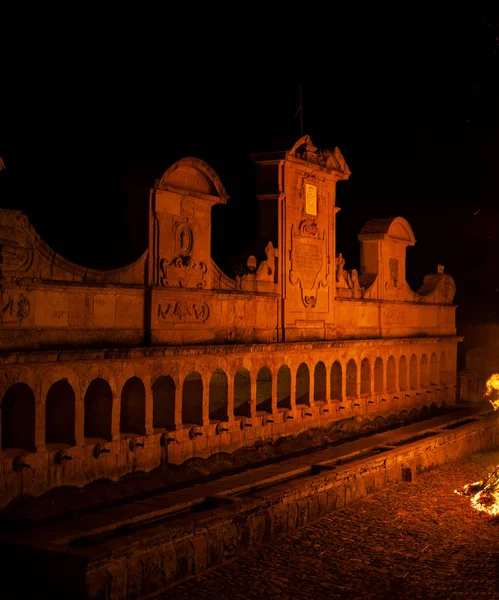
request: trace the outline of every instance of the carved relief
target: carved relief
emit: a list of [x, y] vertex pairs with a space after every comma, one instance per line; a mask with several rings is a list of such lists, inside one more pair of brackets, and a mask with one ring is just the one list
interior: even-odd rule
[[164, 305], [158, 304], [157, 317], [166, 322], [199, 323], [203, 323], [208, 320], [210, 313], [209, 306], [205, 303], [190, 303], [186, 301], [177, 301], [177, 302]]
[[33, 248], [22, 246], [11, 240], [3, 240], [0, 244], [0, 266], [2, 276], [7, 272], [26, 272], [31, 266], [33, 258]]
[[[317, 238], [319, 237], [318, 232], [318, 227], [316, 222], [312, 220], [306, 219], [300, 223], [299, 228], [299, 234], [303, 236], [309, 237], [313, 237]], [[323, 233], [320, 239], [324, 239], [324, 233]]]
[[405, 311], [402, 309], [398, 309], [389, 309], [383, 312], [383, 320], [385, 324], [394, 325], [401, 325], [405, 323], [406, 319]]
[[456, 289], [455, 283], [451, 277], [445, 277], [445, 278], [441, 285], [439, 290], [441, 298], [444, 303], [452, 303], [455, 295]]
[[352, 297], [356, 298], [360, 298], [362, 294], [363, 288], [360, 287], [358, 273], [355, 269], [349, 271], [344, 268], [345, 264], [345, 260], [340, 252], [336, 260], [336, 287], [340, 289], [351, 290]]
[[389, 261], [390, 275], [390, 279], [393, 283], [396, 288], [398, 283], [399, 278], [398, 267], [398, 260], [396, 259], [390, 258]]
[[319, 233], [316, 222], [311, 220], [305, 220], [300, 223], [297, 234], [293, 225], [291, 231], [291, 249], [290, 253], [291, 267], [289, 278], [292, 285], [300, 287], [304, 306], [308, 308], [316, 306], [317, 293], [319, 286], [326, 287], [330, 284], [330, 275], [324, 273], [325, 265], [325, 251], [327, 247], [327, 239], [324, 231]]
[[176, 231], [176, 254], [181, 256], [185, 256], [189, 255], [192, 250], [193, 244], [193, 234], [191, 228], [187, 224], [183, 223], [181, 224], [177, 224]]
[[398, 300], [407, 299], [407, 285], [404, 283], [400, 283], [396, 281], [391, 280], [390, 282], [385, 282], [385, 298], [389, 300]]
[[24, 319], [28, 317], [30, 313], [30, 303], [27, 297], [22, 294], [17, 294], [9, 295], [7, 298], [1, 297], [0, 304], [0, 323], [10, 323], [17, 322], [21, 323]]
[[275, 259], [278, 254], [277, 250], [273, 246], [272, 242], [269, 242], [265, 248], [265, 252], [267, 259], [261, 262], [256, 272], [256, 279], [260, 281], [274, 281], [275, 263]]
[[204, 262], [197, 263], [190, 257], [179, 256], [170, 262], [164, 258], [160, 260], [160, 286], [168, 287], [196, 288], [201, 289], [206, 287], [206, 279], [207, 267]]

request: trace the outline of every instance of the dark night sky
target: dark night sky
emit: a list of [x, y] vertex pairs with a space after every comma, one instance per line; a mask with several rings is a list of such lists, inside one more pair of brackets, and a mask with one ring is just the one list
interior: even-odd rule
[[[266, 49], [247, 54], [242, 61], [232, 46], [217, 61], [199, 54], [165, 54], [142, 62], [135, 51], [73, 56], [70, 69], [62, 53], [51, 54], [51, 60], [32, 55], [25, 67], [28, 87], [13, 86], [17, 94], [3, 94], [9, 105], [2, 109], [0, 151], [7, 168], [0, 173], [1, 207], [23, 209], [47, 243], [72, 261], [103, 268], [120, 264], [127, 255], [126, 196], [134, 186], [149, 186], [177, 159], [190, 155], [204, 159], [219, 173], [231, 197], [227, 206], [214, 213], [215, 258], [223, 267], [228, 255], [241, 253], [255, 232], [254, 180], [250, 152], [288, 149], [300, 135], [297, 81], [302, 80], [304, 130], [319, 147], [339, 147], [352, 171], [351, 181], [338, 184], [338, 250], [345, 255], [348, 269], [359, 267], [359, 244], [356, 237], [364, 222], [372, 218], [401, 215], [410, 221], [418, 243], [408, 251], [408, 282], [417, 290], [425, 273], [434, 272], [439, 262], [456, 278], [461, 315], [497, 320], [499, 299], [499, 100], [499, 20], [489, 15], [466, 15], [429, 24], [424, 18], [392, 28], [390, 24], [350, 28], [340, 43], [286, 46], [263, 61], [268, 68], [259, 72]], [[282, 79], [296, 59], [299, 63], [292, 78]]]

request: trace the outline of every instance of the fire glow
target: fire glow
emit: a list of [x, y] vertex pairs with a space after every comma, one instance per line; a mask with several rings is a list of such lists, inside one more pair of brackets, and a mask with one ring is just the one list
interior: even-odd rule
[[[485, 512], [490, 515], [494, 516], [499, 514], [499, 467], [497, 467], [488, 477], [480, 481], [465, 485], [461, 491], [455, 490], [457, 494], [470, 497], [472, 507], [479, 511]], [[495, 411], [499, 408], [499, 372], [490, 376], [486, 384], [486, 394]]]

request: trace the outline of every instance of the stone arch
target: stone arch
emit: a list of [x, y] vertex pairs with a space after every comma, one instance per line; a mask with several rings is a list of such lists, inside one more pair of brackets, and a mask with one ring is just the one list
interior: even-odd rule
[[430, 360], [430, 384], [433, 385], [437, 385], [439, 382], [439, 377], [438, 360], [437, 355], [434, 351], [431, 355]]
[[348, 361], [346, 368], [346, 394], [348, 398], [357, 398], [357, 364], [353, 358]]
[[381, 357], [377, 357], [374, 364], [374, 393], [379, 395], [383, 393], [383, 362]]
[[423, 353], [420, 360], [420, 381], [421, 387], [429, 387], [429, 368], [427, 356], [425, 353]]
[[91, 382], [87, 388], [84, 399], [84, 434], [85, 438], [94, 439], [102, 439], [109, 442], [112, 438], [112, 417], [113, 393], [110, 384], [105, 380], [101, 378], [96, 378]]
[[368, 221], [361, 230], [360, 235], [378, 235], [383, 234], [390, 238], [395, 240], [398, 242], [402, 242], [406, 245], [414, 245], [416, 241], [412, 228], [406, 219], [402, 217], [391, 217], [389, 218], [381, 218]]
[[122, 389], [121, 394], [120, 431], [122, 435], [136, 434], [141, 435], [145, 435], [145, 388], [141, 379], [135, 376], [131, 376], [125, 383]]
[[19, 382], [10, 386], [6, 391], [3, 397], [1, 405], [1, 437], [2, 449], [18, 449], [32, 452], [36, 450], [35, 441], [35, 417], [36, 405], [34, 392], [30, 386], [23, 382]]
[[75, 393], [73, 388], [66, 379], [61, 379], [50, 386], [45, 401], [45, 444], [66, 444], [71, 446], [75, 444]]
[[340, 361], [335, 361], [331, 367], [330, 376], [330, 395], [332, 400], [342, 401], [342, 367]]
[[278, 407], [290, 409], [291, 407], [291, 371], [287, 365], [281, 365], [278, 372], [277, 377], [277, 393]]
[[167, 189], [172, 188], [176, 191], [181, 191], [185, 192], [189, 195], [193, 193], [197, 194], [208, 195], [219, 199], [219, 203], [225, 203], [228, 197], [227, 193], [217, 173], [207, 163], [200, 159], [192, 157], [186, 157], [179, 160], [167, 169], [164, 173], [158, 185], [159, 189]]
[[390, 356], [387, 361], [386, 376], [386, 388], [388, 392], [394, 393], [397, 389], [396, 384], [396, 367], [395, 358], [392, 356]]
[[249, 371], [245, 368], [241, 368], [236, 371], [234, 378], [234, 415], [250, 417], [251, 411], [250, 406], [251, 398], [251, 377]]
[[400, 391], [406, 391], [408, 388], [408, 374], [407, 359], [405, 355], [401, 355], [399, 363], [399, 387]]
[[256, 399], [256, 404], [257, 410], [266, 411], [270, 413], [272, 412], [272, 374], [269, 367], [265, 366], [260, 368], [257, 374]]
[[183, 381], [182, 392], [182, 423], [190, 425], [203, 425], [203, 381], [201, 375], [196, 370], [188, 374]]
[[415, 390], [419, 388], [418, 381], [418, 363], [417, 358], [415, 354], [412, 354], [410, 361], [410, 389]]
[[171, 430], [175, 428], [175, 411], [176, 385], [174, 379], [169, 375], [164, 375], [157, 378], [152, 386], [153, 406], [153, 428], [167, 429]]
[[106, 364], [97, 363], [93, 363], [80, 379], [80, 384], [82, 393], [86, 393], [91, 383], [92, 382], [98, 379], [104, 380], [108, 385], [111, 391], [113, 397], [119, 397], [119, 390], [118, 379], [113, 368]]
[[370, 363], [368, 358], [364, 358], [361, 362], [361, 387], [360, 391], [361, 395], [367, 396], [371, 395], [371, 374]]
[[314, 376], [314, 401], [327, 401], [326, 394], [326, 380], [327, 376], [326, 369], [324, 362], [320, 361], [315, 365]]
[[77, 373], [70, 368], [62, 366], [57, 366], [49, 371], [43, 378], [41, 386], [41, 398], [46, 399], [50, 389], [56, 382], [63, 380], [69, 384], [75, 393], [75, 401], [78, 401], [77, 392], [84, 386], [85, 380], [79, 377]]
[[310, 405], [310, 375], [308, 367], [305, 363], [301, 363], [298, 368], [296, 374], [296, 405], [301, 404]]
[[228, 381], [225, 372], [221, 369], [216, 369], [211, 376], [209, 386], [209, 416], [210, 420], [228, 421]]

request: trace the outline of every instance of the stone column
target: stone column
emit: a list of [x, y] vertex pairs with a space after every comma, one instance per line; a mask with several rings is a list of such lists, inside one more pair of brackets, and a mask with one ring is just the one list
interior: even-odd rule
[[[179, 388], [179, 386], [175, 385], [174, 400], [174, 422], [175, 430], [182, 429], [183, 425], [182, 418], [183, 420], [182, 411], [182, 388]], [[178, 382], [183, 381], [183, 377], [181, 377]]]
[[256, 413], [257, 411], [256, 407], [256, 403], [257, 383], [256, 378], [252, 377], [251, 376], [250, 383], [250, 417], [256, 417]]
[[386, 367], [386, 363], [384, 360], [382, 364], [381, 375], [381, 388], [380, 393], [384, 395], [386, 390], [386, 374], [387, 376]]
[[342, 364], [342, 371], [341, 392], [341, 402], [345, 402], [347, 397], [346, 391], [347, 387], [347, 373], [346, 364]]
[[277, 414], [278, 410], [277, 405], [278, 401], [277, 394], [277, 373], [273, 374], [271, 374], [271, 413], [273, 414]]
[[143, 379], [143, 383], [145, 390], [145, 431], [146, 435], [153, 433], [153, 396], [151, 386], [151, 381], [149, 376], [147, 376]]
[[330, 404], [331, 402], [331, 371], [332, 365], [328, 365], [330, 366], [326, 366], [326, 383], [325, 396], [326, 394], [325, 400], [325, 404]]
[[309, 379], [309, 403], [310, 407], [316, 406], [315, 405], [315, 372], [314, 372], [310, 374]]
[[75, 386], [74, 393], [75, 391], [75, 445], [80, 446], [85, 445], [84, 430], [85, 417], [84, 396], [83, 389], [80, 384]]
[[395, 375], [395, 393], [399, 393], [400, 392], [399, 373], [399, 360], [395, 360], [395, 371], [394, 369]]
[[291, 371], [290, 393], [290, 401], [291, 411], [295, 411], [296, 409], [296, 395], [297, 391], [296, 378], [296, 371], [293, 377], [293, 371]]
[[37, 398], [35, 405], [35, 450], [41, 450], [45, 448], [45, 432], [46, 410], [46, 405], [42, 398]]
[[230, 423], [234, 422], [235, 418], [234, 413], [234, 375], [227, 375], [228, 383], [228, 401], [227, 410], [228, 422]]
[[119, 440], [121, 436], [120, 431], [121, 402], [121, 390], [122, 386], [119, 386], [117, 393], [113, 393], [112, 413], [111, 432], [111, 436], [113, 441]]
[[203, 377], [203, 384], [202, 407], [202, 416], [203, 426], [209, 425], [209, 380], [207, 383]]

